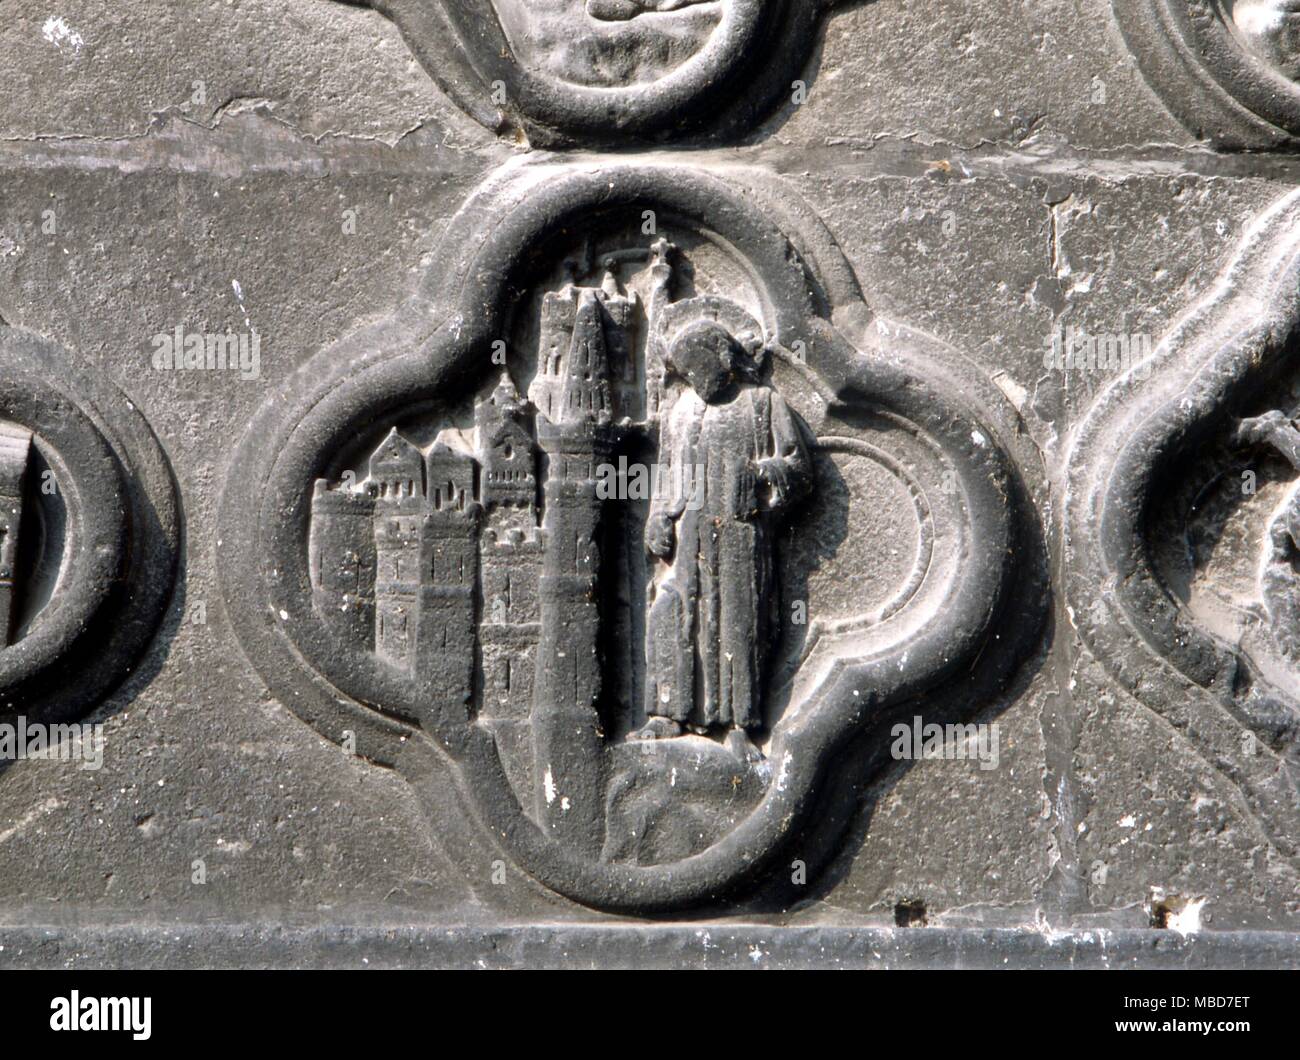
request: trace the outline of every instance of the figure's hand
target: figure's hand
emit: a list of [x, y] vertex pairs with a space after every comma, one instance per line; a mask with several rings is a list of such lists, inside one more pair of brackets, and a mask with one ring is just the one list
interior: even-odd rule
[[1268, 441], [1279, 431], [1284, 430], [1290, 423], [1289, 418], [1280, 411], [1274, 410], [1260, 416], [1241, 420], [1234, 435], [1234, 442], [1239, 445], [1253, 445]]
[[757, 463], [757, 471], [759, 479], [768, 490], [769, 506], [774, 508], [782, 505], [790, 494], [790, 471], [787, 462], [779, 458], [765, 458]]
[[675, 546], [675, 527], [673, 521], [665, 512], [652, 512], [646, 526], [645, 541], [647, 551], [658, 558], [670, 559]]

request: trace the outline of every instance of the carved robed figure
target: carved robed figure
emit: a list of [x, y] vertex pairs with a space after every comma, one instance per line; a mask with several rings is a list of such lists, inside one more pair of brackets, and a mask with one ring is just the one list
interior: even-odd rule
[[640, 736], [652, 739], [727, 725], [746, 732], [761, 726], [763, 672], [778, 601], [774, 562], [774, 530], [778, 518], [811, 489], [812, 471], [807, 442], [797, 419], [781, 395], [760, 381], [761, 345], [744, 344], [719, 323], [702, 319], [684, 329], [670, 344], [664, 367], [686, 383], [662, 422], [659, 461], [664, 488], [658, 491], [647, 522], [646, 546], [669, 567], [655, 587], [647, 631], [648, 721]]

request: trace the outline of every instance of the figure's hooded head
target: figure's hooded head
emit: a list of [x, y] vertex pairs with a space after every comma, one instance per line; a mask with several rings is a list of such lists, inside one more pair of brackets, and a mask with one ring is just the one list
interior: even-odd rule
[[686, 381], [705, 402], [714, 403], [726, 397], [738, 380], [756, 381], [761, 369], [759, 356], [720, 324], [711, 320], [700, 320], [686, 327], [674, 337], [668, 352], [668, 367]]

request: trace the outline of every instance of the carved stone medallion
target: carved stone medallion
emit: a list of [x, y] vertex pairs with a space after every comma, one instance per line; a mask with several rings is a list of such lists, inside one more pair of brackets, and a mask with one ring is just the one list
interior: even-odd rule
[[1300, 5], [1293, 0], [1113, 0], [1115, 15], [1148, 80], [1167, 105], [1190, 130], [1222, 146], [1236, 148], [1295, 147], [1300, 133]]
[[1067, 506], [1068, 598], [1080, 632], [1122, 685], [1181, 732], [1238, 791], [1272, 844], [1295, 860], [1300, 822], [1300, 671], [1297, 667], [1297, 557], [1300, 382], [1290, 361], [1300, 320], [1300, 197], [1293, 192], [1255, 220], [1213, 290], [1189, 308], [1145, 363], [1114, 382], [1091, 410], [1073, 445]]
[[0, 714], [47, 722], [73, 718], [99, 703], [128, 673], [153, 636], [171, 592], [178, 549], [178, 512], [172, 477], [153, 434], [125, 397], [108, 385], [79, 374], [57, 346], [18, 328], [0, 326], [0, 705]]
[[800, 65], [807, 60], [821, 14], [838, 0], [369, 0], [370, 5], [394, 21], [427, 71], [464, 110], [490, 129], [516, 132], [536, 145], [726, 134], [753, 126], [782, 95], [791, 96]]
[[[1004, 450], [1016, 419], [998, 392], [935, 340], [872, 316], [828, 231], [782, 186], [748, 171], [626, 164], [510, 166], [453, 220], [424, 290], [398, 313], [319, 354], [260, 413], [239, 451], [221, 511], [222, 545], [257, 561], [224, 567], [224, 597], [248, 655], [283, 701], [328, 736], [419, 781], [429, 755], [445, 756], [477, 821], [522, 869], [554, 890], [587, 905], [643, 911], [702, 903], [756, 882], [831, 789], [837, 752], [924, 697], [973, 709], [997, 688], [1039, 626], [1042, 564], [1017, 476]], [[821, 821], [801, 858], [819, 864], [833, 841]]]

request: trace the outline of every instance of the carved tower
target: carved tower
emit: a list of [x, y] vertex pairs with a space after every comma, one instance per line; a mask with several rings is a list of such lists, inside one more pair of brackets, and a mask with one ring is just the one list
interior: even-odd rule
[[[603, 504], [597, 495], [597, 468], [612, 457], [615, 414], [604, 306], [598, 290], [579, 288], [571, 340], [546, 381], [549, 412], [538, 415], [537, 439], [548, 458], [544, 508], [545, 554], [540, 587], [541, 638], [538, 650], [532, 732], [539, 818], [547, 832], [589, 852], [599, 853], [603, 840], [601, 724], [598, 709], [602, 685], [602, 661], [600, 655], [600, 581]], [[572, 295], [567, 291], [546, 297], [553, 306]], [[544, 328], [542, 351], [549, 352]]]
[[377, 622], [375, 613], [376, 537], [374, 530], [375, 500], [372, 487], [357, 489], [341, 485], [334, 487], [324, 478], [315, 482], [312, 503], [312, 519], [309, 540], [309, 557], [314, 609], [349, 646], [368, 651], [373, 650]]
[[374, 538], [376, 555], [375, 650], [381, 659], [398, 669], [413, 673], [418, 623], [418, 607], [420, 594], [422, 529], [426, 512], [424, 462], [418, 449], [398, 433], [394, 428], [370, 458], [370, 476], [375, 486]]
[[467, 720], [473, 691], [476, 654], [476, 596], [479, 567], [479, 506], [474, 497], [475, 464], [472, 456], [438, 442], [427, 457], [428, 512], [421, 528], [421, 577], [415, 675], [440, 717], [456, 720]]
[[538, 582], [542, 572], [543, 536], [537, 521], [537, 450], [525, 422], [523, 404], [509, 379], [504, 378], [490, 399], [477, 406], [476, 415], [482, 471], [481, 490], [484, 524], [481, 553], [482, 615], [480, 634], [484, 680], [483, 717], [526, 722], [533, 698], [536, 649], [541, 630]]

